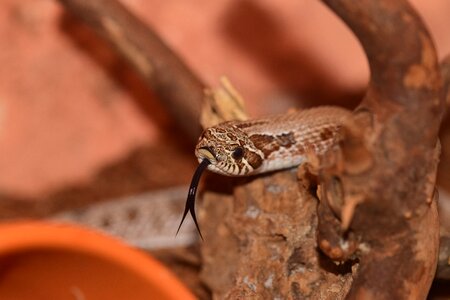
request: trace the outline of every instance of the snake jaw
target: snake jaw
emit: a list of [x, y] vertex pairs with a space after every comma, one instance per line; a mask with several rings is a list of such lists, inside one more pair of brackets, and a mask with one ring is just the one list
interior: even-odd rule
[[196, 150], [196, 155], [200, 163], [203, 159], [207, 159], [212, 163], [216, 163], [217, 161], [216, 155], [215, 155], [213, 150], [209, 147], [201, 147]]
[[248, 134], [234, 125], [234, 123], [227, 122], [205, 130], [200, 137], [195, 150], [195, 154], [200, 164], [204, 159], [208, 159], [211, 163], [207, 169], [212, 172], [227, 176], [245, 176], [253, 174], [260, 165], [263, 159], [263, 154], [253, 143], [249, 138]]

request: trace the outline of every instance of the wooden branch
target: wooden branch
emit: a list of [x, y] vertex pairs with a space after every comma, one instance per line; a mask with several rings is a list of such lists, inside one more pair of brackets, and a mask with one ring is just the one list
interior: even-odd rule
[[[444, 110], [444, 101], [440, 71], [432, 40], [420, 19], [406, 1], [376, 0], [351, 1], [347, 0], [324, 0], [351, 28], [363, 45], [369, 61], [371, 77], [367, 95], [344, 130], [347, 136], [342, 144], [338, 164], [323, 171], [322, 179], [325, 183], [324, 189], [330, 191], [325, 202], [340, 203], [337, 214], [343, 219], [351, 220], [350, 231], [359, 244], [359, 251], [355, 253], [360, 263], [347, 299], [355, 299], [363, 297], [369, 299], [425, 299], [435, 273], [439, 240], [439, 223], [434, 193], [439, 151], [437, 144], [437, 137]], [[347, 250], [341, 245], [347, 241], [341, 228], [335, 228], [335, 235], [340, 236], [339, 243], [321, 249], [328, 253], [328, 249]], [[319, 237], [319, 246], [335, 240], [335, 236], [329, 237], [325, 235]], [[329, 223], [318, 223], [329, 228]]]
[[204, 95], [203, 91], [205, 87], [199, 78], [195, 76], [176, 54], [172, 52], [157, 35], [147, 26], [128, 11], [122, 4], [114, 0], [60, 0], [68, 10], [79, 17], [115, 47], [120, 54], [128, 61], [145, 80], [148, 85], [159, 97], [181, 129], [188, 134], [191, 141], [196, 141], [201, 131], [199, 122], [200, 110], [200, 105]]

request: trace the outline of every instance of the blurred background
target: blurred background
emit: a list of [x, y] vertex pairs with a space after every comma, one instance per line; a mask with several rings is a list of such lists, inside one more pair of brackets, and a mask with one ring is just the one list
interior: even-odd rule
[[[197, 163], [193, 153], [193, 142], [176, 125], [173, 119], [142, 80], [113, 49], [81, 21], [65, 10], [57, 0], [2, 0], [0, 4], [0, 160], [0, 217], [5, 220], [28, 217], [57, 219], [79, 222], [105, 229], [147, 249], [159, 249], [191, 244], [195, 236], [189, 224], [180, 238], [173, 239], [182, 212], [189, 182]], [[218, 86], [220, 76], [226, 75], [243, 96], [252, 117], [281, 112], [293, 107], [305, 107], [323, 104], [334, 104], [353, 108], [362, 96], [369, 77], [367, 62], [357, 41], [343, 23], [318, 1], [287, 0], [283, 1], [255, 0], [212, 1], [200, 0], [171, 1], [161, 0], [122, 0], [123, 4], [157, 32], [163, 39], [207, 85]], [[431, 32], [440, 58], [450, 53], [450, 2], [446, 0], [412, 0]], [[441, 198], [450, 194], [450, 128], [448, 120], [442, 134], [443, 160], [440, 171]]]

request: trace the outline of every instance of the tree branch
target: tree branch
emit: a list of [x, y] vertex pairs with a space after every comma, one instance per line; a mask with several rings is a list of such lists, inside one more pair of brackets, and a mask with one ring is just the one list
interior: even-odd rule
[[[340, 160], [335, 166], [325, 169], [322, 175], [326, 190], [337, 190], [332, 185], [338, 179], [339, 190], [343, 192], [343, 200], [338, 192], [325, 200], [342, 204], [338, 211], [343, 218], [349, 207], [354, 208], [351, 220], [350, 231], [359, 243], [359, 250], [356, 254], [360, 264], [347, 298], [354, 299], [364, 296], [370, 299], [414, 298], [424, 300], [431, 285], [437, 262], [439, 227], [436, 203], [433, 198], [439, 153], [437, 142], [438, 132], [444, 110], [444, 102], [441, 77], [433, 42], [420, 19], [406, 1], [374, 0], [353, 1], [345, 0], [324, 0], [350, 27], [361, 42], [367, 55], [372, 75], [367, 94], [351, 120], [344, 129], [347, 135], [341, 146]], [[335, 232], [342, 237], [341, 243], [346, 240], [342, 230], [338, 227]], [[332, 238], [321, 235], [319, 245]], [[333, 244], [330, 249], [343, 247]], [[318, 223], [326, 227], [330, 225], [323, 223]]]
[[201, 131], [199, 122], [200, 106], [203, 96], [204, 85], [171, 49], [167, 47], [161, 39], [148, 27], [133, 15], [121, 4], [114, 0], [59, 0], [70, 11], [82, 19], [116, 48], [119, 53], [128, 61], [145, 80], [149, 87], [156, 93], [182, 130], [186, 132], [193, 142], [197, 139]]

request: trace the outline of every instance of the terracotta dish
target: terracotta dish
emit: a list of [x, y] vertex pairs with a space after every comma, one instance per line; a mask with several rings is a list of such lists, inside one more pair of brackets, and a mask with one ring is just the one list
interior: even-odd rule
[[46, 300], [50, 299], [61, 300], [84, 300], [92, 299], [96, 300], [155, 299], [196, 299], [193, 295], [162, 265], [148, 255], [132, 248], [115, 239], [90, 230], [72, 225], [64, 225], [52, 223], [34, 222], [17, 222], [0, 224], [0, 299], [7, 300]]

